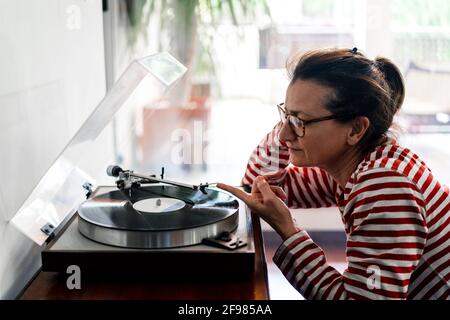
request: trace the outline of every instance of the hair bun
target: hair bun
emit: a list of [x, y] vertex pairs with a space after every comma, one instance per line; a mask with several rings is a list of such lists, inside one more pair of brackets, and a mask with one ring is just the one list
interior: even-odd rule
[[376, 57], [374, 60], [374, 65], [380, 70], [384, 77], [389, 87], [391, 95], [392, 101], [392, 107], [395, 113], [400, 109], [403, 103], [405, 94], [405, 90], [404, 81], [400, 71], [398, 68], [391, 60], [384, 57]]

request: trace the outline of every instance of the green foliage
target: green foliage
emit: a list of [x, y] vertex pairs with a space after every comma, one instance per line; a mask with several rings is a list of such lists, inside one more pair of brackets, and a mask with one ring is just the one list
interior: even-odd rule
[[[209, 27], [217, 27], [219, 23], [224, 23], [229, 22], [236, 26], [246, 22], [253, 21], [259, 16], [266, 16], [271, 17], [269, 8], [266, 0], [126, 0], [126, 8], [129, 24], [129, 37], [130, 47], [133, 48], [140, 36], [147, 40], [147, 29], [150, 19], [154, 15], [159, 15], [160, 19], [160, 28], [161, 32], [160, 41], [160, 49], [165, 50], [169, 50], [168, 46], [174, 43], [189, 51], [190, 41], [198, 41], [200, 46], [197, 61], [197, 72], [205, 74], [210, 71], [214, 72], [214, 65], [211, 53], [212, 35], [205, 30]], [[161, 42], [166, 35], [169, 39], [168, 43]], [[192, 33], [197, 34], [197, 40], [192, 37]], [[156, 12], [158, 7], [160, 12]], [[186, 51], [186, 55], [190, 54]]]
[[394, 0], [392, 4], [393, 12], [394, 24], [398, 26], [450, 26], [450, 1], [446, 0]]
[[[146, 29], [150, 20], [150, 16], [156, 14], [160, 14], [162, 30], [168, 26], [169, 22], [174, 22], [178, 31], [182, 33], [188, 34], [192, 25], [193, 18], [199, 26], [209, 24], [215, 26], [219, 23], [229, 20], [236, 26], [247, 19], [253, 20], [260, 14], [270, 16], [270, 10], [266, 0], [125, 0], [126, 8], [130, 31], [130, 43], [132, 47], [140, 36], [146, 36]], [[161, 8], [159, 13], [155, 12], [157, 7]]]
[[[129, 43], [132, 48], [137, 41], [138, 37], [141, 35], [147, 38], [147, 32], [146, 28], [150, 20], [150, 16], [154, 9], [155, 4], [155, 0], [125, 0], [126, 10], [129, 26]], [[148, 9], [145, 7], [148, 6]]]

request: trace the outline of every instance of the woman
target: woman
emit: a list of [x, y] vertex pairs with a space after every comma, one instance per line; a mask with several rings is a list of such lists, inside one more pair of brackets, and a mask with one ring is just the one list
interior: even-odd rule
[[[252, 187], [251, 194], [224, 184], [217, 186], [241, 198], [253, 211], [270, 224], [283, 240], [274, 257], [274, 261], [290, 282], [307, 299], [448, 299], [450, 294], [450, 198], [448, 189], [437, 181], [421, 159], [409, 149], [399, 146], [389, 133], [394, 115], [401, 107], [405, 91], [402, 77], [397, 67], [387, 58], [369, 59], [355, 48], [312, 51], [301, 57], [293, 70], [285, 101], [278, 106], [281, 120], [252, 153], [242, 184]], [[348, 267], [342, 275], [328, 264], [323, 252], [300, 226], [296, 226], [288, 208], [312, 208], [337, 206], [341, 213], [347, 236], [347, 257]]]

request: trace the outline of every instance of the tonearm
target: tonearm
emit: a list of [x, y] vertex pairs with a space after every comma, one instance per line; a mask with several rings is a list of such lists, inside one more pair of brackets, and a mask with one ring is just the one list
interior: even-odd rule
[[132, 170], [123, 170], [120, 166], [114, 165], [110, 165], [107, 169], [107, 175], [120, 178], [116, 182], [118, 189], [127, 189], [137, 185], [143, 184], [154, 183], [162, 183], [176, 186], [193, 190], [198, 190], [205, 194], [206, 194], [206, 188], [214, 184], [208, 183], [196, 185], [193, 185], [180, 182], [164, 179], [164, 166], [158, 179], [155, 175], [145, 175], [133, 172]]

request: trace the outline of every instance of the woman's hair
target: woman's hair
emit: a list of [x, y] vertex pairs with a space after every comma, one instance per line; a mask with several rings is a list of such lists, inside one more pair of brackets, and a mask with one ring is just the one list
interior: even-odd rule
[[339, 116], [338, 121], [348, 121], [358, 116], [366, 116], [370, 122], [369, 127], [359, 145], [363, 154], [368, 152], [387, 138], [395, 114], [400, 108], [404, 100], [405, 90], [403, 78], [400, 71], [388, 58], [378, 57], [373, 60], [369, 59], [355, 48], [351, 49], [323, 49], [310, 51], [298, 58], [288, 62], [288, 71], [292, 83], [298, 80], [308, 80], [334, 89], [334, 94], [329, 97], [325, 107], [334, 114]]

